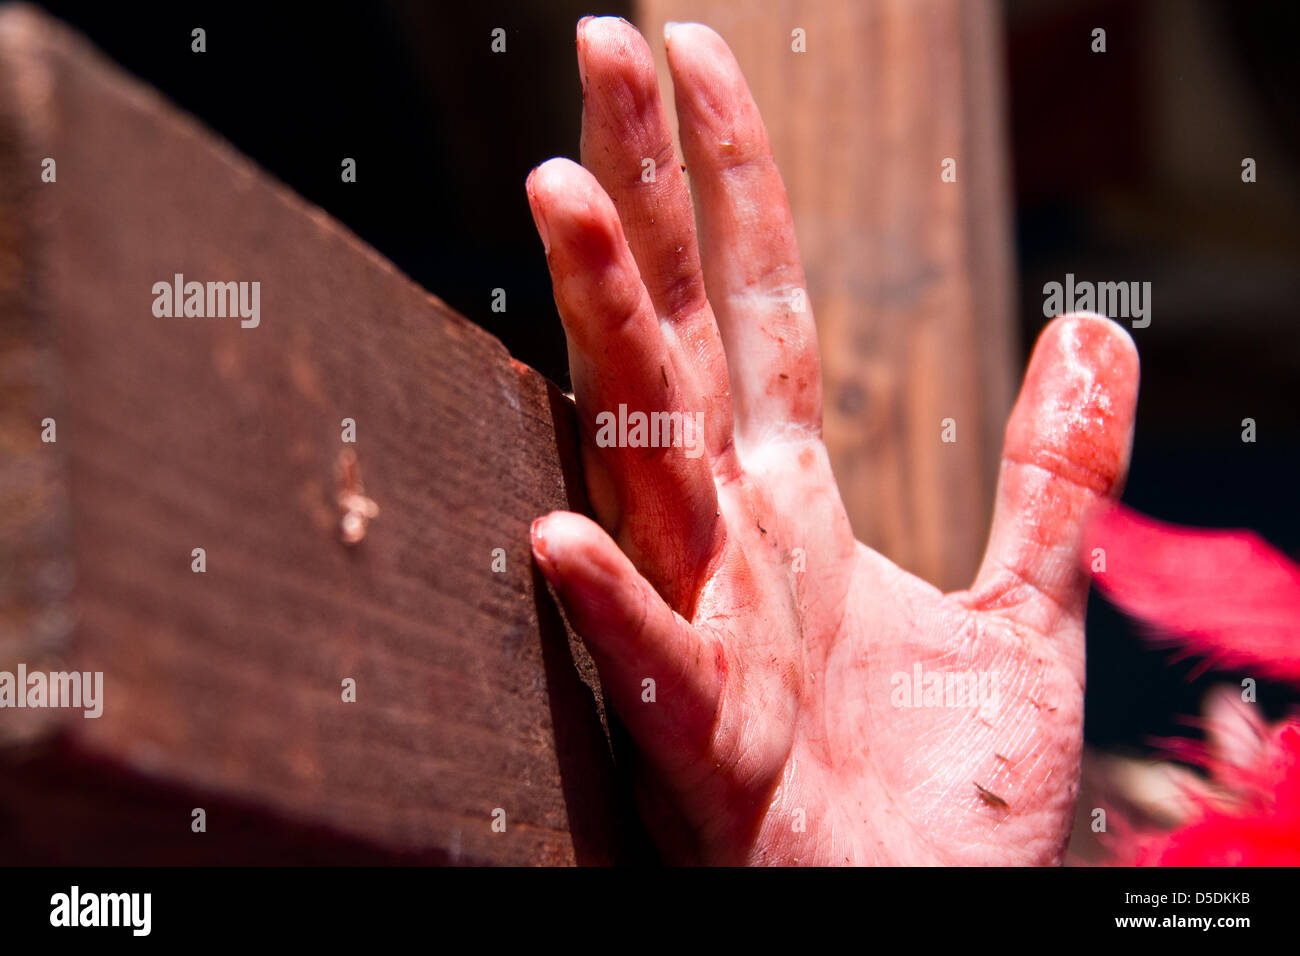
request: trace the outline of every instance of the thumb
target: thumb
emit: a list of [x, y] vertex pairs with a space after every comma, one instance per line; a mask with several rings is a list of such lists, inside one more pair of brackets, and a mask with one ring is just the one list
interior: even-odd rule
[[534, 522], [531, 533], [532, 551], [541, 571], [557, 592], [572, 625], [584, 640], [599, 670], [602, 686], [640, 749], [662, 770], [670, 774], [686, 769], [706, 751], [720, 696], [723, 668], [719, 645], [705, 637], [669, 607], [604, 530], [587, 518], [574, 513], [554, 512]]
[[982, 566], [966, 600], [980, 609], [994, 609], [1041, 634], [1053, 634], [1062, 622], [1082, 621], [1089, 581], [1077, 558], [1087, 519], [1097, 504], [1118, 493], [1127, 471], [1132, 441], [1139, 374], [1137, 350], [1125, 329], [1110, 320], [1093, 314], [1073, 314], [1054, 319], [1040, 335], [1006, 430], [992, 527]]

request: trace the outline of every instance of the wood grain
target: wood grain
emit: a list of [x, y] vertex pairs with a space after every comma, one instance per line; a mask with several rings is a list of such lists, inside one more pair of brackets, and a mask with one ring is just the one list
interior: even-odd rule
[[[661, 42], [664, 21], [702, 21], [720, 32], [738, 58], [760, 108], [788, 191], [819, 332], [825, 383], [825, 439], [858, 538], [945, 590], [969, 586], [982, 554], [992, 503], [1002, 432], [1014, 393], [1013, 289], [999, 8], [992, 0], [637, 0], [635, 19], [656, 52], [665, 100], [673, 102]], [[941, 421], [955, 419], [957, 442], [941, 443]], [[943, 159], [956, 159], [957, 182], [940, 181]], [[792, 51], [793, 30], [805, 30], [806, 53]]]
[[[3, 370], [0, 666], [104, 671], [104, 716], [85, 720], [78, 711], [0, 711], [0, 858], [78, 862], [369, 860], [535, 864], [622, 861], [645, 847], [624, 808], [594, 672], [530, 563], [528, 523], [555, 507], [584, 509], [569, 400], [316, 208], [310, 207], [58, 24], [22, 7], [0, 12], [0, 355]], [[179, 273], [195, 281], [260, 281], [261, 325], [242, 329], [237, 318], [155, 318], [151, 286]], [[345, 447], [354, 448], [365, 492], [381, 509], [355, 548], [341, 543], [336, 469]], [[191, 807], [208, 808], [207, 833], [191, 833]], [[41, 444], [39, 420], [57, 418], [57, 443]], [[41, 183], [41, 158], [57, 159], [57, 183]], [[341, 419], [356, 419], [357, 444], [342, 444]], [[191, 571], [191, 549], [206, 549], [206, 573]], [[492, 573], [493, 548], [505, 549], [506, 573]], [[356, 703], [342, 701], [343, 679], [356, 680]], [[494, 809], [505, 810], [506, 832], [492, 832]]]

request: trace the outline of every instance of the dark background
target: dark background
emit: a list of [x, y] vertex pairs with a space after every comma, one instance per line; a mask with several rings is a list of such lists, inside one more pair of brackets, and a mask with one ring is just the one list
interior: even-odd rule
[[[1297, 226], [1297, 4], [1198, 0], [1010, 2], [1003, 7], [1023, 355], [1042, 326], [1043, 283], [1064, 278], [1152, 281], [1152, 326], [1140, 333], [1143, 379], [1128, 503], [1161, 519], [1193, 525], [1253, 528], [1294, 557], [1300, 550], [1295, 491], [1300, 455], [1299, 230]], [[626, 6], [591, 8], [584, 3], [446, 3], [393, 0], [346, 6], [251, 3], [115, 3], [47, 1], [39, 4], [84, 32], [107, 54], [204, 122], [277, 177], [348, 226], [426, 288], [503, 340], [513, 354], [567, 387], [566, 359], [540, 243], [534, 232], [522, 185], [529, 169], [554, 154], [577, 158], [581, 92], [574, 57], [573, 24], [584, 13], [629, 14]], [[1143, 750], [1158, 736], [1193, 733], [1180, 716], [1195, 714], [1207, 685], [1226, 678], [1142, 645], [1129, 623], [1094, 594], [1089, 610], [1087, 738], [1095, 746]], [[1291, 688], [1260, 682], [1260, 703], [1273, 718], [1300, 700]], [[487, 38], [494, 26], [505, 26], [510, 57], [491, 54]], [[1107, 53], [1093, 55], [1086, 40], [1096, 25], [1107, 29]], [[190, 53], [190, 30], [207, 29], [207, 54]], [[1240, 182], [1241, 159], [1256, 158], [1258, 183]], [[358, 182], [340, 182], [340, 160], [357, 159]], [[508, 289], [509, 312], [490, 311], [495, 287]], [[1239, 440], [1245, 416], [1257, 421], [1257, 443]]]

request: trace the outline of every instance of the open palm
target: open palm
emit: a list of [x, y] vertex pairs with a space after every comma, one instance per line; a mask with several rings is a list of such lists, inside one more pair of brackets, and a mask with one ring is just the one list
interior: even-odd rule
[[[671, 25], [665, 38], [695, 205], [675, 155], [649, 49], [637, 31], [620, 19], [587, 19], [577, 29], [584, 98], [582, 165], [553, 159], [532, 172], [527, 187], [567, 335], [589, 497], [601, 526], [577, 514], [553, 513], [533, 524], [533, 552], [599, 666], [603, 687], [637, 743], [642, 810], [669, 860], [725, 863], [1051, 863], [1061, 859], [1072, 817], [1082, 744], [1085, 580], [1076, 557], [1086, 515], [1121, 482], [1128, 458], [1138, 375], [1134, 346], [1119, 326], [1096, 316], [1068, 316], [1047, 326], [1036, 349], [1008, 428], [989, 548], [973, 588], [947, 596], [854, 540], [821, 439], [821, 383], [815, 330], [787, 202], [762, 123], [735, 60], [718, 35], [699, 25]], [[660, 416], [638, 431], [637, 413]]]

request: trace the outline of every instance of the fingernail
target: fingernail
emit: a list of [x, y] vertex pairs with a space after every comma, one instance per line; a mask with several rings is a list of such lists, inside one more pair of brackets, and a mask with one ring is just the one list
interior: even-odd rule
[[666, 21], [664, 25], [663, 32], [665, 42], [669, 42], [671, 31], [680, 24], [676, 21]]
[[550, 566], [551, 562], [545, 539], [541, 534], [539, 530], [546, 518], [540, 517], [533, 521], [530, 527], [530, 546], [539, 564], [545, 566]]

